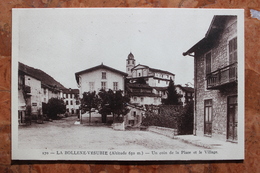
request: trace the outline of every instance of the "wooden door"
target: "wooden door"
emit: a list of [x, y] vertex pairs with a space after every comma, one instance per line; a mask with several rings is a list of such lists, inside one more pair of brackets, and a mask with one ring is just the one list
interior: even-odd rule
[[228, 98], [228, 108], [227, 121], [228, 119], [227, 123], [228, 121], [227, 128], [227, 137], [228, 141], [231, 141], [236, 142], [237, 140], [237, 127], [238, 121], [237, 104], [237, 96], [233, 96]]

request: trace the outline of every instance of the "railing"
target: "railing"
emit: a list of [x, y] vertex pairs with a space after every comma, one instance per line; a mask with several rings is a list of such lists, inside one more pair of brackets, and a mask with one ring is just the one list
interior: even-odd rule
[[218, 88], [226, 84], [237, 81], [237, 62], [217, 70], [208, 74], [207, 74], [206, 78], [207, 82], [207, 89], [220, 89]]

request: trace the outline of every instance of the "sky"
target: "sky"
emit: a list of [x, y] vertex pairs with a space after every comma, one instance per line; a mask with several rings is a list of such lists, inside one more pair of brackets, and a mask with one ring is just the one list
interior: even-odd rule
[[194, 83], [194, 58], [189, 56], [183, 56], [182, 53], [186, 51], [203, 38], [205, 35], [215, 14], [222, 14], [223, 10], [182, 9], [160, 8], [98, 8], [70, 9], [17, 9], [13, 11], [13, 51], [16, 51], [13, 58], [29, 66], [40, 69], [48, 74], [67, 88], [77, 88], [77, 84], [75, 78], [75, 73], [98, 65], [103, 64], [124, 72], [126, 72], [126, 59], [130, 52], [135, 56], [136, 64], [142, 64], [150, 67], [167, 71], [175, 74], [175, 84], [179, 84], [184, 85], [188, 83]]

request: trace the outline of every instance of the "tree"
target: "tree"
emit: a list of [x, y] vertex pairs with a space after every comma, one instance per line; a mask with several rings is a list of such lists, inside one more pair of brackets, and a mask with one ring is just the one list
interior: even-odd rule
[[81, 107], [84, 112], [89, 111], [89, 124], [91, 121], [91, 109], [93, 108], [97, 109], [99, 104], [99, 100], [98, 96], [97, 96], [95, 91], [93, 92], [84, 92], [83, 94], [83, 98], [81, 100]]
[[193, 132], [193, 128], [194, 112], [194, 102], [192, 101], [190, 102], [184, 106], [184, 108], [182, 112], [181, 113], [181, 114], [178, 118], [178, 133], [179, 135], [183, 135], [192, 134]]
[[66, 112], [66, 105], [65, 105], [63, 100], [58, 98], [53, 98], [49, 99], [47, 106], [47, 110], [46, 112], [48, 113], [48, 117], [52, 119], [57, 119], [57, 117], [58, 119], [57, 114], [62, 114]]
[[130, 98], [126, 96], [123, 96], [123, 94], [121, 90], [114, 92], [111, 90], [107, 91], [103, 90], [101, 90], [98, 95], [99, 95], [101, 101], [99, 113], [102, 115], [102, 119], [106, 119], [106, 117], [107, 115], [112, 113], [113, 117], [113, 121], [116, 122], [120, 121], [120, 115], [126, 115], [129, 111], [128, 107], [127, 109], [127, 105], [130, 101]]
[[170, 105], [178, 105], [180, 104], [178, 100], [179, 97], [181, 97], [177, 94], [175, 86], [173, 80], [171, 79], [167, 88], [167, 98], [163, 100], [163, 104]]

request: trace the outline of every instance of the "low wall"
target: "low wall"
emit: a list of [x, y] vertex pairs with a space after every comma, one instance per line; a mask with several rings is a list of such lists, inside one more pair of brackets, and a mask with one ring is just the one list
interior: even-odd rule
[[176, 136], [178, 133], [177, 129], [168, 128], [156, 126], [150, 126], [146, 129], [149, 131], [157, 133], [171, 138], [175, 138], [173, 137]]
[[122, 123], [114, 123], [112, 124], [112, 128], [115, 130], [119, 130], [124, 131], [125, 129], [125, 127], [124, 122]]

